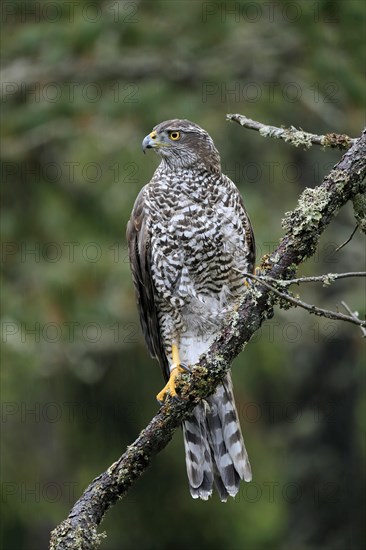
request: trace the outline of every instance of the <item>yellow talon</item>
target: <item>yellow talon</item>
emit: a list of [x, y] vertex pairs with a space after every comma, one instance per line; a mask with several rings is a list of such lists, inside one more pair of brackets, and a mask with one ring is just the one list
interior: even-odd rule
[[169, 379], [167, 383], [162, 390], [158, 393], [156, 397], [159, 402], [164, 402], [168, 393], [173, 397], [177, 397], [176, 386], [176, 379], [180, 374], [186, 371], [180, 365], [180, 361], [178, 348], [176, 344], [172, 344], [172, 357], [173, 365], [175, 365], [171, 370]]
[[159, 402], [164, 402], [169, 392], [171, 397], [177, 397], [176, 386], [176, 378], [182, 373], [186, 372], [182, 367], [178, 365], [171, 370], [170, 377], [167, 383], [162, 390], [158, 393], [156, 397]]

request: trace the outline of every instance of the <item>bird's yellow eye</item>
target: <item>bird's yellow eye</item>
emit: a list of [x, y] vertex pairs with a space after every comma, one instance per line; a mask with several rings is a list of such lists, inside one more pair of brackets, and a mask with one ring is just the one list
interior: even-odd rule
[[171, 131], [169, 135], [170, 139], [175, 140], [179, 140], [180, 138], [180, 132], [174, 131], [172, 133]]

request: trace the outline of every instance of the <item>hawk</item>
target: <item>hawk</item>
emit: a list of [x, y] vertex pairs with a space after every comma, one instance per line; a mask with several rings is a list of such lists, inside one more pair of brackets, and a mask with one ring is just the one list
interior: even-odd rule
[[[245, 291], [245, 272], [252, 272], [255, 260], [255, 245], [252, 227], [239, 192], [233, 182], [222, 173], [219, 154], [209, 134], [199, 126], [187, 120], [174, 119], [160, 123], [142, 140], [143, 151], [153, 148], [162, 159], [150, 182], [139, 192], [127, 228], [127, 237], [131, 267], [142, 329], [150, 354], [158, 359], [167, 384], [156, 397], [162, 403], [168, 394], [177, 397], [175, 382], [178, 375], [199, 361], [200, 356], [207, 351], [221, 330], [227, 313], [232, 310]], [[251, 470], [241, 431], [233, 394], [230, 371], [212, 396], [197, 405], [190, 416], [183, 423], [183, 428], [187, 473], [192, 497], [206, 500], [211, 496], [214, 483], [222, 501], [237, 494], [240, 480], [251, 481]]]

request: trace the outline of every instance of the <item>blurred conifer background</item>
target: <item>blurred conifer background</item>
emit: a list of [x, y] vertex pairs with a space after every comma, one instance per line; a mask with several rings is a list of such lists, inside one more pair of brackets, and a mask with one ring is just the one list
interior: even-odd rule
[[[297, 149], [225, 121], [225, 113], [239, 113], [268, 124], [300, 127], [313, 133], [342, 132], [357, 138], [364, 124], [364, 62], [365, 4], [360, 0], [338, 0], [257, 2], [145, 1], [4, 1], [2, 5], [2, 300], [2, 504], [1, 547], [7, 550], [46, 548], [50, 530], [63, 519], [90, 481], [119, 457], [157, 410], [155, 395], [163, 386], [158, 364], [149, 358], [139, 326], [125, 244], [125, 228], [135, 198], [158, 164], [154, 153], [142, 156], [141, 141], [154, 125], [168, 118], [189, 118], [208, 130], [221, 154], [223, 170], [240, 187], [254, 226], [260, 256], [271, 251], [283, 233], [281, 222], [285, 212], [294, 208], [301, 190], [317, 185], [342, 154], [335, 151]], [[355, 327], [311, 316], [300, 310], [277, 310], [233, 365], [234, 386], [241, 422], [253, 470], [253, 483], [242, 486], [239, 496], [224, 506], [215, 495], [208, 503], [191, 500], [186, 479], [182, 438], [179, 432], [121, 503], [110, 511], [100, 529], [108, 532], [101, 549], [280, 549], [289, 550], [361, 548], [364, 535], [364, 454], [365, 404], [364, 350], [360, 331]], [[360, 232], [337, 254], [335, 249], [350, 235], [355, 225], [351, 204], [346, 206], [325, 232], [316, 255], [299, 271], [304, 275], [364, 269], [364, 240]], [[326, 288], [314, 285], [301, 288], [302, 299], [333, 310], [343, 300], [364, 315], [365, 294], [362, 282], [344, 280]]]

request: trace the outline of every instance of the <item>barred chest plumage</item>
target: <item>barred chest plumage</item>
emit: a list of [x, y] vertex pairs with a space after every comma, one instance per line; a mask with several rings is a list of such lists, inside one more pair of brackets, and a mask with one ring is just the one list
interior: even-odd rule
[[168, 171], [160, 166], [146, 189], [145, 204], [148, 224], [151, 228], [152, 277], [157, 293], [163, 335], [178, 331], [195, 329], [196, 334], [214, 335], [219, 329], [229, 306], [245, 290], [243, 273], [247, 270], [248, 264], [246, 257], [248, 253], [242, 218], [243, 212], [238, 192], [230, 180], [221, 174], [213, 174], [199, 169]]

